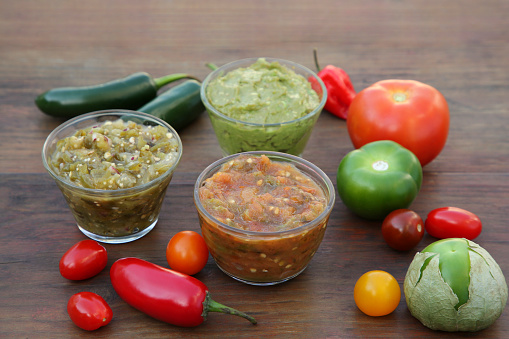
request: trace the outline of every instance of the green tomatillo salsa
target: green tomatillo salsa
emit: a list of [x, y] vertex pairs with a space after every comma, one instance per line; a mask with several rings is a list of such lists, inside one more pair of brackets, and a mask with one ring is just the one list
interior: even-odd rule
[[317, 94], [306, 77], [296, 72], [298, 68], [284, 65], [277, 61], [270, 62], [263, 58], [259, 58], [256, 62], [246, 66], [233, 69], [210, 80], [205, 87], [206, 105], [220, 145], [225, 155], [254, 150], [263, 150], [278, 151], [297, 155], [301, 154], [308, 140], [315, 122], [320, 114], [323, 94]]
[[68, 203], [79, 226], [88, 232], [102, 236], [114, 237], [125, 236], [139, 232], [155, 223], [168, 185], [171, 179], [167, 172], [176, 165], [180, 158], [179, 141], [166, 127], [142, 125], [134, 122], [119, 119], [115, 121], [108, 121], [77, 130], [74, 134], [58, 141], [55, 149], [47, 160], [48, 166], [59, 179], [57, 183]]
[[[276, 281], [294, 276], [302, 271], [315, 253], [325, 233], [327, 218], [316, 223], [314, 227], [302, 229], [298, 228], [317, 219], [327, 207], [327, 199], [323, 190], [316, 182], [291, 164], [271, 160], [266, 156], [241, 155], [224, 164], [213, 176], [205, 180], [199, 191], [200, 203], [217, 220], [241, 232], [229, 232], [212, 220], [201, 219], [202, 233], [218, 266], [228, 273], [247, 281]], [[260, 237], [247, 235], [243, 231], [264, 233]], [[283, 232], [292, 230], [296, 232]]]

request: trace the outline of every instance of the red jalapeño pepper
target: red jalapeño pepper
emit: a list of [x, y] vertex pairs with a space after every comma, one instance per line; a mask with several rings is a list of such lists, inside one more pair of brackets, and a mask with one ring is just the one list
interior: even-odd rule
[[[322, 80], [327, 90], [327, 100], [324, 107], [329, 112], [338, 117], [347, 120], [348, 110], [351, 103], [356, 94], [355, 90], [348, 74], [341, 68], [329, 65], [320, 70], [318, 62], [316, 50], [314, 50], [314, 54], [315, 64], [318, 72], [317, 74]], [[309, 79], [313, 89], [319, 93], [320, 87], [318, 83], [311, 76]]]
[[253, 324], [257, 323], [254, 318], [244, 313], [218, 303], [211, 299], [207, 286], [195, 278], [157, 265], [138, 258], [124, 258], [116, 261], [111, 267], [110, 276], [113, 286], [118, 295], [131, 306], [154, 318], [177, 326], [190, 327], [199, 325], [206, 320], [208, 312], [220, 312], [239, 316], [247, 319]]

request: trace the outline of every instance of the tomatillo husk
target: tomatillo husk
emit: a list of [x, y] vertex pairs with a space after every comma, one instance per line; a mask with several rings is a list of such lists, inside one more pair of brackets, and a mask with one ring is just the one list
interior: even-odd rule
[[446, 331], [477, 331], [488, 327], [498, 319], [507, 303], [508, 295], [508, 287], [504, 276], [499, 266], [488, 252], [476, 243], [462, 238], [449, 238], [432, 243], [421, 252], [417, 253], [409, 267], [404, 282], [404, 291], [408, 308], [413, 316], [430, 329]]

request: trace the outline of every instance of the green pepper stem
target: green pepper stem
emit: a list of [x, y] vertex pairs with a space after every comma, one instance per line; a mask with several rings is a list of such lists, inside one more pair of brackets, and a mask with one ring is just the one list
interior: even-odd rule
[[215, 70], [218, 69], [218, 66], [212, 63], [208, 63], [205, 65], [211, 69], [211, 70]]
[[218, 312], [237, 316], [242, 317], [250, 321], [253, 325], [258, 323], [252, 316], [247, 314], [230, 307], [221, 304], [211, 299], [209, 294], [207, 291], [206, 297], [203, 303], [203, 313], [202, 315], [205, 319], [209, 311], [210, 312]]
[[191, 79], [200, 80], [191, 75], [184, 73], [175, 73], [177, 74], [172, 74], [157, 78], [153, 79], [156, 85], [157, 90], [170, 83], [178, 80], [186, 78]]
[[316, 47], [315, 49], [314, 47], [313, 52], [315, 65], [317, 69], [317, 72], [320, 72], [321, 69], [318, 62], [317, 51]]

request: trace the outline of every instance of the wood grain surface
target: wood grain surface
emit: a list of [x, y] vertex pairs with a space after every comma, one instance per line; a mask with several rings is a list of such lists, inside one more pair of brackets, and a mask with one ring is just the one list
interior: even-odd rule
[[[358, 310], [353, 299], [353, 288], [358, 277], [369, 270], [380, 269], [392, 273], [402, 287], [406, 271], [415, 253], [436, 239], [426, 235], [414, 251], [400, 253], [388, 248], [381, 235], [379, 222], [368, 222], [353, 216], [338, 197], [322, 245], [305, 272], [291, 281], [272, 287], [253, 287], [234, 281], [219, 270], [211, 259], [197, 277], [208, 286], [215, 300], [254, 315], [260, 324], [253, 326], [242, 318], [212, 313], [203, 325], [188, 329], [162, 323], [134, 310], [117, 296], [110, 283], [108, 269], [116, 259], [133, 255], [167, 267], [164, 250], [171, 236], [182, 229], [200, 230], [192, 197], [193, 185], [201, 170], [222, 156], [206, 113], [181, 133], [184, 153], [168, 191], [157, 227], [142, 239], [124, 245], [105, 245], [109, 255], [107, 268], [96, 277], [82, 282], [70, 282], [59, 276], [58, 263], [65, 250], [86, 237], [80, 233], [60, 191], [41, 165], [41, 150], [46, 136], [63, 121], [43, 114], [34, 105], [35, 96], [53, 87], [93, 85], [143, 70], [156, 77], [171, 73], [188, 72], [202, 79], [208, 74], [207, 61], [220, 65], [241, 58], [266, 56], [286, 59], [314, 68], [312, 50], [317, 47], [322, 66], [330, 63], [347, 70], [357, 91], [379, 80], [394, 78], [419, 80], [438, 88], [448, 101], [451, 117], [449, 138], [440, 156], [424, 168], [424, 186], [411, 207], [424, 218], [434, 207], [457, 206], [478, 214], [485, 228], [475, 241], [489, 251], [509, 278], [509, 236], [507, 218], [509, 199], [509, 135], [507, 130], [509, 99], [509, 2], [504, 0], [466, 1], [417, 0], [313, 1], [302, 0], [268, 1], [99, 0], [75, 1], [51, 0], [0, 1], [0, 338], [155, 338], [159, 337], [336, 338], [362, 337], [409, 338], [460, 337], [509, 338], [509, 309], [489, 328], [477, 333], [446, 333], [429, 330], [410, 315], [403, 295], [397, 310], [385, 317], [368, 317]], [[344, 121], [322, 112], [303, 157], [319, 166], [334, 182], [340, 158], [353, 149]], [[113, 308], [114, 318], [109, 325], [91, 333], [75, 327], [65, 311], [69, 296], [82, 290], [101, 294]]]

